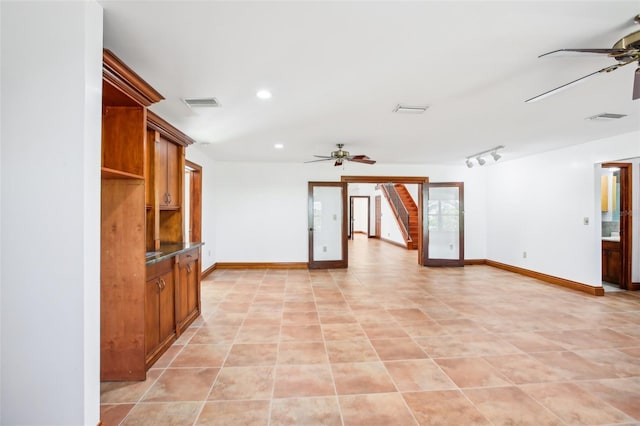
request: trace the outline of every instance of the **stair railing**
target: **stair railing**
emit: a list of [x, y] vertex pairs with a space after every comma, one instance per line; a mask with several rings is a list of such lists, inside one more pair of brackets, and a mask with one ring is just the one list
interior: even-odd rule
[[392, 184], [388, 183], [382, 185], [387, 195], [387, 197], [395, 211], [403, 233], [408, 242], [412, 239], [409, 233], [409, 213], [398, 193], [396, 187]]

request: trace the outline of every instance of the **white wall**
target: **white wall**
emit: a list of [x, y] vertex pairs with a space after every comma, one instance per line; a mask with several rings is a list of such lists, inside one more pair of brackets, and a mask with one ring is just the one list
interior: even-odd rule
[[378, 165], [370, 166], [350, 163], [345, 169], [322, 164], [215, 162], [214, 171], [217, 262], [306, 262], [308, 258], [308, 215], [307, 211], [308, 181], [339, 181], [342, 175], [409, 176], [427, 176], [434, 182], [464, 181], [466, 206], [465, 229], [465, 257], [486, 259], [485, 244], [486, 203], [485, 198], [485, 172], [480, 168], [468, 169], [464, 166], [438, 166]]
[[[595, 286], [601, 286], [600, 170], [596, 163], [634, 157], [640, 155], [640, 133], [632, 133], [514, 160], [501, 162], [485, 168], [488, 174], [487, 187], [487, 258], [496, 261]], [[584, 218], [589, 218], [589, 225], [583, 225]], [[523, 258], [523, 251], [527, 251], [527, 258]]]
[[1, 424], [97, 425], [99, 419], [99, 336], [100, 140], [102, 61], [102, 9], [94, 2], [1, 2], [1, 10], [1, 166], [0, 260], [1, 324]]
[[212, 158], [202, 151], [199, 145], [191, 145], [186, 150], [186, 159], [199, 165], [203, 168], [202, 173], [202, 241], [206, 243], [201, 250], [201, 267], [203, 271], [212, 266], [216, 261], [216, 184], [215, 163]]

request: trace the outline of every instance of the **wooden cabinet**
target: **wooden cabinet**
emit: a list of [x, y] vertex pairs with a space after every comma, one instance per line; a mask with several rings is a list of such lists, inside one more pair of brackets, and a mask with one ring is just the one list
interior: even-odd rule
[[101, 255], [100, 260], [101, 288], [100, 292], [101, 320], [100, 340], [101, 350], [101, 380], [144, 380], [146, 376], [145, 359], [145, 323], [144, 312], [145, 290], [145, 215], [144, 146], [146, 135], [147, 107], [163, 98], [159, 94], [110, 52], [105, 49], [103, 58], [102, 152], [101, 219]]
[[[199, 293], [200, 270], [198, 246], [183, 245], [183, 189], [185, 163], [184, 148], [194, 141], [146, 108], [164, 98], [109, 51], [105, 49], [103, 57], [101, 232], [101, 327], [100, 334], [101, 356], [101, 381], [145, 380], [147, 370], [198, 315], [200, 310]], [[146, 263], [145, 251], [163, 250], [162, 260]], [[182, 252], [190, 248], [190, 257]]]
[[622, 260], [620, 247], [620, 243], [616, 241], [602, 241], [602, 280], [614, 284], [620, 284], [621, 278]]
[[174, 257], [160, 262], [147, 266], [147, 280], [145, 286], [145, 361], [147, 368], [154, 363], [164, 351], [175, 341], [176, 335], [175, 308], [175, 288], [173, 263]]
[[200, 314], [200, 275], [201, 271], [200, 264], [200, 248], [196, 248], [179, 255], [177, 264], [179, 272], [178, 300], [176, 312], [177, 312], [177, 325], [179, 330], [182, 331]]

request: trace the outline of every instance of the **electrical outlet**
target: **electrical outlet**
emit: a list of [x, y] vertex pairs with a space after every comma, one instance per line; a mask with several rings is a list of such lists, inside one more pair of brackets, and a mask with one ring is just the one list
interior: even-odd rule
[[588, 217], [584, 217], [583, 220], [583, 224], [585, 225], [589, 225], [589, 219]]
[[327, 252], [327, 247], [325, 246], [323, 246], [323, 252]]
[[523, 251], [522, 256], [523, 258], [527, 258], [527, 252], [525, 251]]

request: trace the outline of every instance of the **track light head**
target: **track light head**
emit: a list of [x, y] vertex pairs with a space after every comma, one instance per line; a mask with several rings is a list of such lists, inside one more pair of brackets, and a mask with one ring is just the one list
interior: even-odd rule
[[501, 157], [501, 155], [496, 152], [498, 151], [493, 151], [491, 154], [492, 158], [493, 156], [494, 161], [498, 161]]
[[469, 159], [466, 160], [466, 165], [468, 168], [472, 168], [474, 166], [472, 161]]
[[479, 156], [477, 157], [476, 158], [476, 159], [480, 166], [484, 165], [486, 162], [487, 161], [483, 158]]

